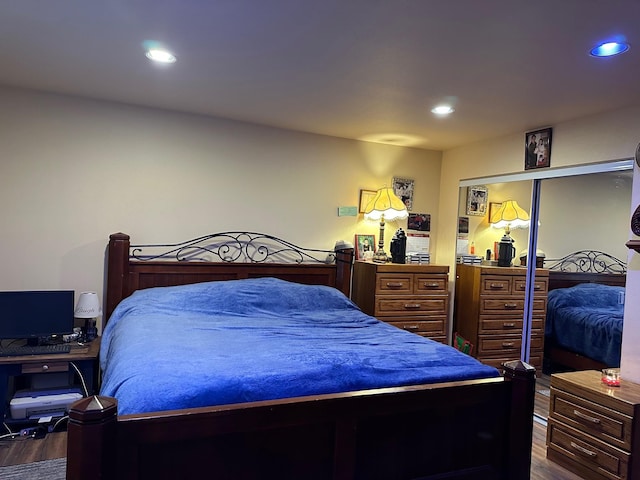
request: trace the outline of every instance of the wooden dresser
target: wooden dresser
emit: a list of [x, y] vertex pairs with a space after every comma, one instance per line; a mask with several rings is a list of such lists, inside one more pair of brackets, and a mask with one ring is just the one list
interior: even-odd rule
[[551, 378], [550, 411], [547, 429], [547, 458], [586, 479], [640, 479], [640, 446], [640, 385], [629, 382], [622, 379], [620, 387], [608, 387], [601, 382], [601, 372], [591, 370], [554, 374]]
[[[497, 367], [507, 361], [520, 359], [521, 355], [526, 279], [526, 268], [518, 267], [478, 266], [461, 264], [456, 266], [456, 278], [454, 324], [454, 330], [473, 344], [472, 355], [484, 363]], [[548, 280], [549, 270], [536, 269], [530, 355], [529, 363], [538, 370], [542, 370], [544, 341], [544, 326], [546, 315]]]
[[448, 326], [447, 320], [449, 305], [448, 280], [449, 266], [409, 264], [396, 264], [392, 263], [380, 264], [370, 262], [356, 261], [354, 267], [352, 294], [352, 300], [366, 313], [400, 328], [447, 344]]

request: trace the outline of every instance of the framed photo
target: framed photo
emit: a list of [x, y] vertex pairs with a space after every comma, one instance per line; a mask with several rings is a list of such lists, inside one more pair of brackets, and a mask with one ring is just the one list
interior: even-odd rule
[[412, 179], [393, 177], [393, 189], [395, 194], [402, 200], [406, 207], [408, 211], [412, 210], [413, 205], [414, 179]]
[[481, 216], [486, 215], [487, 211], [488, 190], [486, 186], [480, 185], [468, 187], [467, 194], [467, 200], [466, 215]]
[[[355, 234], [355, 248], [356, 260], [364, 260], [368, 257], [372, 257], [375, 250], [375, 236], [368, 234]], [[367, 252], [372, 252], [368, 255]]]
[[499, 202], [490, 202], [489, 205], [489, 210], [488, 221], [490, 224], [493, 214], [499, 210], [503, 203]]
[[368, 204], [375, 196], [377, 192], [378, 191], [372, 190], [366, 190], [362, 189], [360, 190], [359, 213], [364, 213], [365, 209]]
[[550, 161], [552, 141], [552, 127], [525, 133], [525, 170], [539, 168], [550, 167]]

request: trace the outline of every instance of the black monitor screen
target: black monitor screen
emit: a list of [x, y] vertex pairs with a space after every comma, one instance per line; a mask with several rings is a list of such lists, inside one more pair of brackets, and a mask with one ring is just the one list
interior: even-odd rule
[[74, 320], [74, 290], [56, 290], [54, 291], [10, 291], [0, 292], [0, 339], [31, 339], [53, 335], [68, 334], [73, 332]]

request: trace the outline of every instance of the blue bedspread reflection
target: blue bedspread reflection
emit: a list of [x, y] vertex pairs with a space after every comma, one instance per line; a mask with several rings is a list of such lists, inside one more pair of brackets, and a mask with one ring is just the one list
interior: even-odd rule
[[119, 414], [126, 414], [272, 399], [383, 387], [491, 377], [498, 376], [499, 372], [452, 348], [398, 329], [365, 314], [338, 290], [329, 287], [302, 285], [272, 278], [262, 278], [140, 290], [121, 302], [113, 313], [103, 334], [100, 362], [103, 373], [101, 394], [117, 397]]
[[598, 361], [612, 367], [620, 366], [620, 359], [624, 305], [621, 301], [624, 287], [595, 284], [588, 283], [550, 291], [548, 295], [547, 317], [545, 327], [546, 342], [551, 342], [574, 352]]

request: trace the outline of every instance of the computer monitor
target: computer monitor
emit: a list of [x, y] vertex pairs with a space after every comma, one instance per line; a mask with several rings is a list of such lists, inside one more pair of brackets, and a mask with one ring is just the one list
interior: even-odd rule
[[74, 322], [74, 290], [49, 290], [45, 291], [0, 291], [0, 339], [27, 339], [31, 343], [37, 343], [40, 338], [55, 335], [69, 334], [73, 332]]

